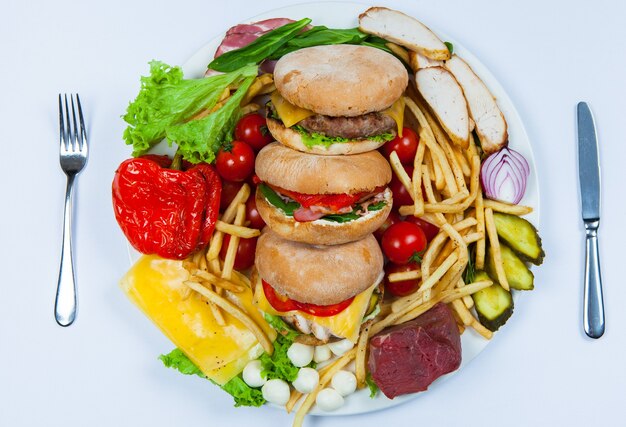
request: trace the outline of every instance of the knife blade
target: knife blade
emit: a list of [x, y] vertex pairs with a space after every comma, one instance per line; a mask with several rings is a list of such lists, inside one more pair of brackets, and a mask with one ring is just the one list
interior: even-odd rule
[[598, 243], [598, 231], [600, 219], [600, 169], [597, 136], [594, 119], [588, 104], [581, 101], [577, 106], [578, 132], [579, 180], [581, 195], [581, 213], [586, 232], [586, 249], [584, 287], [583, 316], [583, 324], [585, 332], [590, 338], [599, 338], [603, 335], [605, 328], [605, 320]]

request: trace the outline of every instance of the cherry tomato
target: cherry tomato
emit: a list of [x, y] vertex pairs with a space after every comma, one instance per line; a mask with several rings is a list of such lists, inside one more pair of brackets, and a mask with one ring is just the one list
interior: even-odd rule
[[220, 202], [220, 211], [224, 211], [230, 204], [244, 183], [240, 182], [236, 182], [224, 180], [222, 182], [222, 192]]
[[[258, 237], [248, 238], [240, 238], [238, 247], [235, 258], [234, 267], [237, 270], [244, 270], [250, 268], [254, 263], [256, 246]], [[220, 251], [220, 258], [224, 261], [230, 240], [230, 235], [226, 234], [223, 241], [222, 247]]]
[[439, 233], [439, 228], [435, 225], [428, 222], [420, 218], [412, 216], [405, 217], [405, 221], [414, 223], [422, 228], [428, 243]]
[[417, 279], [405, 280], [397, 282], [390, 282], [387, 277], [391, 274], [401, 272], [411, 271], [419, 269], [419, 265], [416, 263], [410, 263], [403, 265], [397, 265], [389, 262], [385, 268], [386, 277], [385, 282], [385, 289], [395, 296], [405, 296], [411, 294], [416, 291], [419, 286], [419, 282]]
[[374, 235], [380, 244], [383, 235], [386, 230], [393, 224], [401, 221], [399, 214], [392, 210], [389, 215], [385, 221], [377, 230], [373, 232]]
[[[413, 204], [413, 200], [407, 190], [401, 182], [394, 173], [391, 181], [389, 187], [393, 194], [393, 208], [397, 209], [401, 206]], [[409, 176], [412, 177], [413, 171], [413, 167], [405, 166], [404, 168]]]
[[246, 203], [246, 219], [250, 221], [249, 227], [261, 230], [265, 225], [265, 223], [263, 219], [260, 215], [258, 211], [256, 206], [256, 202], [254, 192], [248, 199]]
[[353, 297], [336, 304], [324, 306], [299, 302], [291, 299], [286, 296], [278, 294], [273, 287], [263, 280], [262, 284], [265, 296], [272, 307], [279, 312], [285, 312], [297, 310], [320, 317], [326, 317], [333, 316], [343, 311], [351, 304], [355, 297]]
[[246, 180], [254, 171], [254, 166], [255, 156], [251, 147], [244, 142], [238, 141], [233, 141], [232, 148], [228, 151], [221, 148], [217, 156], [216, 163], [217, 171], [223, 179], [238, 182]]
[[259, 114], [248, 114], [239, 120], [235, 129], [235, 139], [248, 143], [256, 153], [266, 145], [273, 141], [273, 138], [267, 127], [265, 118]]
[[417, 261], [426, 247], [427, 243], [425, 235], [420, 226], [410, 222], [403, 221], [392, 225], [386, 230], [383, 236], [381, 244], [384, 253], [390, 261], [396, 264], [406, 264], [412, 261]]
[[396, 136], [393, 140], [386, 142], [382, 148], [384, 155], [389, 158], [392, 152], [395, 150], [401, 163], [412, 165], [416, 154], [419, 138], [417, 134], [411, 128], [404, 127], [402, 136]]

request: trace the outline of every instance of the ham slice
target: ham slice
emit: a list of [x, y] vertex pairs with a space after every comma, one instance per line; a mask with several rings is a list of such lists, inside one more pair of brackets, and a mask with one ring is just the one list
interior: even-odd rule
[[295, 21], [285, 18], [274, 18], [270, 19], [250, 24], [240, 24], [233, 27], [228, 30], [225, 37], [215, 52], [215, 58], [226, 52], [246, 46], [262, 35], [274, 29]]

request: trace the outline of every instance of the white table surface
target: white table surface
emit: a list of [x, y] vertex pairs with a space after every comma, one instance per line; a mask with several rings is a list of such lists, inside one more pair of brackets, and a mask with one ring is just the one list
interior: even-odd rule
[[[175, 1], [24, 2], [4, 0], [0, 9], [0, 122], [4, 155], [1, 168], [0, 259], [2, 275], [0, 298], [0, 426], [222, 426], [290, 426], [291, 417], [273, 409], [233, 409], [230, 397], [207, 382], [164, 369], [155, 357], [173, 347], [126, 299], [116, 284], [129, 265], [125, 240], [112, 217], [110, 186], [115, 167], [130, 153], [120, 138], [125, 125], [119, 117], [138, 90], [138, 79], [153, 57], [178, 65], [212, 37], [246, 18], [293, 2], [276, 0], [254, 1]], [[557, 1], [529, 0], [523, 2], [447, 1], [381, 1], [377, 3], [401, 9], [463, 42], [492, 72], [508, 92], [524, 120], [533, 145], [539, 173], [542, 198], [541, 232], [547, 256], [544, 266], [534, 269], [537, 289], [522, 298], [512, 319], [480, 356], [436, 392], [395, 408], [362, 416], [308, 419], [311, 426], [418, 425], [523, 426], [536, 425], [623, 425], [623, 405], [626, 400], [626, 309], [626, 285], [623, 278], [626, 206], [624, 193], [626, 146], [624, 134], [626, 87], [626, 8], [622, 2]], [[603, 181], [602, 222], [600, 236], [607, 319], [607, 333], [597, 342], [586, 338], [581, 328], [583, 231], [579, 213], [575, 121], [575, 104], [580, 100], [590, 101], [599, 127]], [[90, 136], [91, 161], [79, 180], [76, 211], [75, 242], [80, 309], [76, 323], [67, 330], [57, 326], [52, 315], [58, 269], [65, 179], [58, 165], [56, 93], [73, 91], [81, 93]]]

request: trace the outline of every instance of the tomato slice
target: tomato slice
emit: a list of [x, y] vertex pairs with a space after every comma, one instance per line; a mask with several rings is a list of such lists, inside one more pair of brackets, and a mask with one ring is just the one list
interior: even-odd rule
[[323, 206], [328, 207], [335, 211], [339, 211], [341, 209], [352, 205], [365, 196], [369, 194], [375, 194], [383, 191], [385, 186], [375, 188], [372, 192], [361, 192], [353, 194], [329, 194], [325, 195], [305, 194], [274, 187], [278, 191], [296, 201], [306, 208], [313, 206]]
[[297, 310], [319, 317], [328, 317], [336, 315], [346, 309], [353, 302], [354, 297], [348, 299], [336, 304], [324, 306], [299, 302], [277, 293], [272, 286], [263, 280], [262, 279], [263, 290], [268, 301], [273, 308], [280, 312], [285, 312]]

